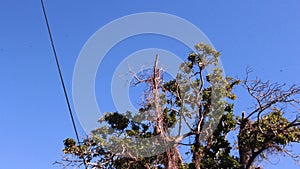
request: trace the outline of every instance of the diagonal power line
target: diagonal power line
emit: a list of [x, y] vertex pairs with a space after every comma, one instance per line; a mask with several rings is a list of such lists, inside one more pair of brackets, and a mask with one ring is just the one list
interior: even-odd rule
[[[64, 80], [63, 78], [61, 69], [56, 50], [54, 43], [53, 37], [51, 31], [47, 16], [45, 8], [43, 1], [44, 0], [41, 0], [42, 10], [43, 10], [44, 18], [46, 23], [49, 36], [51, 44], [55, 59], [59, 75], [60, 79], [64, 94], [65, 98], [69, 113], [75, 133], [81, 152], [81, 145], [80, 141], [79, 136], [75, 122], [73, 114], [71, 107], [69, 98], [67, 92]], [[83, 161], [86, 169], [87, 167], [85, 160], [84, 158]]]

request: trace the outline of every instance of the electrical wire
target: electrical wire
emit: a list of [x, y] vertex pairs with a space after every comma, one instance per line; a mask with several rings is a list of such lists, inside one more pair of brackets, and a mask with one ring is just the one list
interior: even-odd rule
[[[60, 79], [64, 94], [68, 109], [69, 113], [75, 133], [79, 146], [80, 148], [81, 146], [79, 136], [75, 122], [73, 114], [70, 103], [66, 88], [62, 74], [62, 73], [56, 50], [54, 43], [54, 42], [50, 27], [46, 12], [45, 6], [43, 0], [41, 0], [42, 10], [43, 10], [44, 18], [46, 23], [49, 36], [51, 44], [55, 59]], [[84, 158], [83, 161], [86, 169], [87, 167], [85, 160]], [[81, 148], [80, 149], [81, 151]]]

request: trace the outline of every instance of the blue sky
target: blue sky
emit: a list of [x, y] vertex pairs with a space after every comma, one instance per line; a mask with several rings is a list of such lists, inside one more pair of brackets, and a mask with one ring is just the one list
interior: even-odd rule
[[[176, 15], [193, 23], [207, 35], [217, 49], [222, 51], [221, 59], [227, 75], [243, 77], [246, 66], [251, 66], [255, 75], [271, 81], [300, 84], [299, 76], [300, 70], [300, 49], [299, 45], [300, 33], [300, 1], [296, 0], [267, 0], [263, 1], [255, 0], [242, 1], [238, 0], [220, 1], [203, 1], [195, 0], [187, 1], [133, 0], [123, 1], [119, 0], [103, 1], [96, 0], [82, 1], [55, 1], [45, 0], [48, 15], [67, 88], [70, 96], [71, 94], [73, 70], [81, 48], [92, 34], [107, 23], [120, 17], [139, 12], [162, 12]], [[60, 159], [63, 139], [75, 136], [68, 113], [56, 68], [39, 0], [11, 1], [0, 2], [0, 70], [1, 76], [0, 91], [1, 95], [0, 100], [0, 158], [2, 162], [0, 168], [16, 168], [37, 169], [60, 168], [51, 164], [55, 161]], [[111, 63], [137, 50], [152, 47], [163, 48], [182, 56], [190, 52], [174, 40], [157, 36], [133, 37], [121, 43], [111, 50], [104, 63]], [[102, 90], [106, 90], [107, 86], [101, 78], [107, 78], [111, 74], [108, 72], [97, 75], [96, 88], [99, 104], [105, 105], [107, 109], [111, 109], [111, 101], [106, 101], [106, 96], [101, 95]], [[266, 168], [296, 168], [295, 162], [282, 157], [280, 161], [276, 160], [272, 161], [275, 165], [268, 163], [264, 164]]]

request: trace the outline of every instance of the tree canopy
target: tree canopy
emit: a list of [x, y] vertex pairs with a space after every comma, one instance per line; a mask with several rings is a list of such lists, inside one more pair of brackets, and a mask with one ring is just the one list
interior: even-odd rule
[[[133, 72], [132, 88], [145, 83], [147, 87], [143, 94], [145, 99], [142, 100], [138, 112], [107, 112], [98, 120], [102, 127], [94, 129], [91, 134], [79, 144], [73, 138], [64, 139], [64, 158], [58, 163], [64, 166], [79, 166], [84, 165], [88, 168], [101, 168], [124, 169], [128, 168], [145, 169], [157, 168], [184, 169], [217, 168], [248, 169], [261, 168], [260, 164], [261, 160], [267, 160], [270, 155], [277, 154], [285, 154], [298, 161], [300, 156], [288, 149], [291, 144], [300, 142], [300, 118], [299, 105], [300, 87], [296, 85], [277, 84], [257, 79], [250, 79], [250, 70], [247, 69], [245, 79], [240, 79], [229, 77], [224, 77], [224, 73], [219, 64], [220, 52], [203, 43], [198, 43], [195, 47], [196, 51], [189, 54], [186, 61], [181, 64], [177, 76], [169, 80], [163, 78], [164, 70], [158, 67], [159, 57], [157, 56], [151, 73], [141, 77]], [[247, 111], [236, 112], [235, 105], [238, 99], [243, 99], [235, 94], [235, 87], [242, 88], [252, 98], [253, 102], [243, 105]], [[232, 133], [234, 139], [227, 137]]]

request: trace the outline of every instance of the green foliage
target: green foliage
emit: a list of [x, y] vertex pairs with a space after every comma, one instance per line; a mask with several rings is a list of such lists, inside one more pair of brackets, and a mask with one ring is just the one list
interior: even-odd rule
[[[248, 93], [253, 97], [253, 93], [258, 93], [264, 98], [254, 97], [261, 107], [253, 111], [248, 118], [244, 111], [240, 117], [238, 112], [234, 112], [234, 107], [237, 97], [233, 89], [241, 83], [247, 87], [247, 82], [229, 77], [224, 78], [222, 70], [219, 66], [220, 53], [204, 43], [195, 45], [196, 51], [188, 55], [186, 62], [182, 63], [176, 78], [160, 84], [158, 97], [161, 112], [156, 112], [155, 106], [157, 101], [150, 94], [145, 103], [134, 116], [132, 112], [114, 112], [106, 113], [98, 120], [103, 126], [92, 131], [92, 136], [83, 141], [80, 146], [71, 138], [65, 139], [63, 152], [81, 160], [73, 160], [73, 163], [83, 163], [96, 168], [108, 168], [119, 169], [128, 168], [139, 169], [162, 168], [183, 169], [206, 168], [219, 169], [224, 168], [241, 169], [254, 167], [259, 158], [266, 158], [267, 154], [286, 152], [285, 147], [292, 143], [300, 141], [299, 117], [292, 121], [283, 116], [287, 113], [276, 108], [276, 103], [287, 103], [291, 102], [287, 96], [300, 94], [293, 90], [289, 93], [280, 94], [281, 89], [268, 86], [257, 88], [246, 88]], [[151, 154], [162, 143], [155, 139], [142, 139], [145, 138], [152, 138], [159, 135], [165, 143], [174, 143], [170, 150], [155, 155]], [[177, 142], [177, 138], [170, 134], [172, 130], [179, 130], [182, 124], [187, 125], [189, 131], [179, 134], [187, 136]], [[183, 155], [176, 153], [179, 146], [185, 146], [186, 153], [192, 155], [192, 161], [181, 161]], [[267, 102], [267, 95], [278, 92], [284, 99], [277, 99]], [[238, 148], [227, 137], [232, 131], [239, 133], [236, 137]], [[215, 68], [205, 75], [204, 69], [211, 67]], [[153, 90], [153, 84], [149, 83], [149, 88]], [[187, 144], [183, 144], [187, 140], [192, 140]], [[258, 80], [254, 86], [260, 85]], [[109, 151], [113, 146], [114, 152]], [[157, 76], [149, 75], [149, 78]], [[146, 79], [147, 82], [154, 79]], [[70, 162], [70, 158], [65, 161]]]
[[112, 112], [114, 113], [110, 113], [105, 116], [104, 119], [113, 129], [121, 130], [125, 129], [128, 125], [129, 121], [127, 118], [120, 114], [116, 112]]
[[264, 116], [258, 121], [253, 122], [250, 127], [249, 125], [248, 131], [243, 132], [240, 136], [240, 138], [243, 142], [244, 146], [248, 146], [251, 150], [256, 152], [261, 151], [267, 150], [270, 148], [274, 148], [272, 153], [278, 152], [282, 152], [285, 146], [290, 143], [295, 142], [299, 142], [300, 136], [300, 130], [298, 126], [289, 127], [290, 121], [283, 116], [284, 113], [277, 109], [273, 109], [273, 111]]
[[239, 163], [239, 159], [236, 157], [230, 154], [232, 147], [231, 147], [229, 142], [226, 138], [227, 134], [234, 129], [236, 125], [236, 121], [234, 119], [233, 113], [231, 112], [227, 112], [227, 113], [223, 115], [219, 124], [214, 132], [213, 136], [210, 141], [212, 143], [203, 147], [205, 156], [203, 157], [201, 165], [201, 168], [228, 168], [230, 165], [230, 168], [234, 168], [238, 169], [241, 167]]
[[177, 119], [177, 115], [176, 111], [168, 109], [169, 108], [165, 108], [162, 115], [163, 115], [163, 120], [165, 124], [166, 124], [168, 128], [174, 127], [175, 123], [176, 125]]

